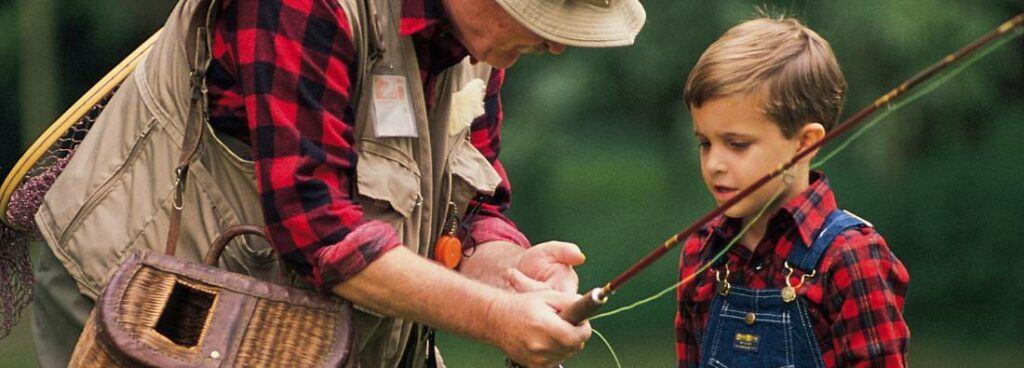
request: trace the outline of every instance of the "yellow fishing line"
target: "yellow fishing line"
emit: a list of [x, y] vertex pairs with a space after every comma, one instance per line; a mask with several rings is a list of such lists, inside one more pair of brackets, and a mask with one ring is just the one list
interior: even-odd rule
[[755, 223], [759, 221], [764, 214], [775, 202], [781, 195], [785, 187], [780, 187], [767, 203], [759, 211], [741, 230], [741, 231], [728, 242], [725, 247], [717, 253], [708, 261], [703, 264], [698, 270], [691, 274], [686, 276], [670, 287], [662, 290], [651, 296], [626, 306], [614, 309], [610, 311], [596, 315], [590, 318], [591, 321], [621, 313], [635, 308], [655, 300], [682, 285], [694, 279], [697, 275], [702, 273], [715, 262], [727, 253], [750, 227]]
[[[684, 278], [670, 287], [662, 290], [651, 296], [626, 306], [593, 316], [589, 319], [592, 321], [624, 312], [653, 301], [662, 296], [674, 290], [678, 287], [694, 279], [695, 276], [702, 273], [721, 257], [725, 255], [746, 232], [753, 224], [758, 222], [764, 214], [776, 201], [781, 195], [786, 187], [782, 185], [773, 195], [770, 199], [748, 223], [744, 225], [740, 232], [735, 236], [710, 260], [701, 266], [698, 270]], [[614, 359], [618, 368], [622, 367], [618, 357], [614, 349], [608, 340], [597, 330], [592, 328], [592, 331], [602, 340]]]
[[[859, 138], [866, 132], [901, 107], [912, 102], [951, 80], [964, 70], [1006, 43], [1024, 34], [1024, 28], [1017, 28], [1014, 34], [987, 45], [983, 49], [963, 60], [955, 67], [935, 79], [916, 88], [914, 92], [898, 100], [887, 103], [886, 109], [870, 119], [863, 127], [857, 130], [835, 148], [830, 151], [822, 158], [811, 165], [812, 169], [819, 168], [849, 146], [853, 141]], [[784, 187], [777, 191], [764, 207], [758, 212], [753, 221], [748, 222], [737, 235], [732, 238], [722, 250], [691, 274], [684, 277], [678, 282], [648, 297], [623, 307], [593, 316], [590, 320], [592, 321], [622, 313], [651, 302], [665, 295], [692, 280], [699, 274], [703, 273], [715, 262], [727, 253], [749, 228], [761, 218], [782, 193]], [[604, 342], [615, 360], [617, 367], [622, 368], [619, 360], [611, 344], [596, 330], [592, 330]]]
[[967, 68], [1008, 42], [1024, 34], [1024, 27], [1015, 30], [1013, 34], [987, 45], [975, 53], [959, 62], [956, 67], [941, 73], [940, 76], [918, 87], [911, 93], [895, 101], [891, 101], [886, 104], [886, 109], [879, 112], [860, 128], [852, 133], [835, 148], [830, 151], [822, 158], [811, 165], [811, 169], [817, 169], [849, 146], [855, 140], [859, 138], [866, 132], [901, 107], [912, 102], [925, 95], [954, 78]]
[[607, 339], [596, 329], [592, 328], [592, 332], [601, 339], [611, 354], [615, 362], [617, 368], [622, 368], [621, 363], [614, 349]]

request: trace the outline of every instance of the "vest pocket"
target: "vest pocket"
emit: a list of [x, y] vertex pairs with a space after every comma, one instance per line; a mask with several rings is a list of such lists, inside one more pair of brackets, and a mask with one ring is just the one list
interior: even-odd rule
[[391, 222], [386, 218], [373, 218], [379, 216], [387, 217], [381, 210], [389, 209], [405, 218], [411, 217], [416, 208], [421, 204], [423, 200], [420, 194], [420, 176], [411, 163], [411, 158], [406, 157], [403, 153], [385, 145], [371, 141], [364, 141], [362, 146], [358, 153], [358, 157], [356, 174], [358, 194], [371, 200], [363, 206], [367, 217]]
[[453, 150], [449, 159], [450, 171], [457, 180], [452, 180], [452, 188], [451, 199], [458, 207], [459, 211], [465, 211], [469, 202], [476, 194], [493, 195], [502, 178], [487, 159], [467, 140], [460, 140]]

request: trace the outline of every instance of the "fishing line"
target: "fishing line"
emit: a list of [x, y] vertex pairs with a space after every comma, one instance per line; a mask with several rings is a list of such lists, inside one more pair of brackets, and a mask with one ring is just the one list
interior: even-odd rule
[[[963, 60], [959, 61], [957, 66], [947, 71], [942, 72], [938, 77], [913, 89], [911, 93], [895, 101], [887, 101], [885, 110], [874, 116], [859, 129], [854, 132], [846, 139], [820, 159], [812, 163], [811, 168], [818, 169], [848, 147], [854, 141], [898, 109], [933, 91], [937, 88], [953, 79], [966, 69], [998, 48], [1024, 34], [1024, 28], [1018, 27], [1008, 36], [986, 45], [979, 50]], [[643, 305], [648, 304], [694, 279], [696, 275], [703, 273], [715, 262], [728, 252], [747, 230], [763, 216], [767, 209], [771, 207], [781, 194], [785, 187], [781, 187], [753, 219], [742, 228], [740, 232], [729, 241], [726, 246], [700, 267], [692, 274], [688, 275], [669, 287], [661, 290], [650, 296], [628, 305], [595, 315], [590, 320], [596, 320], [629, 311]], [[617, 366], [621, 367], [617, 356], [612, 346], [604, 336], [594, 330], [612, 354]]]
[[931, 92], [935, 89], [948, 82], [972, 65], [1006, 43], [1024, 34], [1024, 28], [1018, 28], [1014, 34], [993, 42], [985, 46], [976, 53], [961, 61], [958, 66], [942, 73], [935, 79], [918, 87], [911, 93], [897, 101], [892, 101], [886, 104], [886, 109], [870, 119], [859, 129], [852, 133], [835, 148], [828, 152], [823, 158], [812, 164], [811, 168], [816, 169], [822, 166], [843, 150], [847, 148], [850, 144], [891, 114], [900, 108]]
[[[784, 191], [787, 186], [780, 186], [770, 199], [748, 223], [719, 251], [707, 262], [700, 267], [697, 271], [687, 276], [677, 283], [668, 288], [662, 290], [651, 296], [629, 305], [596, 315], [590, 318], [591, 321], [597, 320], [606, 317], [625, 312], [653, 301], [691, 280], [697, 275], [702, 273], [721, 257], [725, 255], [749, 229], [751, 227], [760, 220], [767, 210], [773, 206]], [[606, 338], [595, 329], [591, 330], [602, 340], [614, 359], [617, 367], [621, 368], [620, 362], [614, 348]], [[786, 174], [782, 179], [788, 184], [792, 181], [792, 176]]]
[[653, 301], [696, 277], [696, 275], [701, 274], [715, 262], [727, 253], [734, 245], [747, 231], [754, 224], [758, 222], [766, 211], [775, 204], [776, 200], [780, 197], [785, 188], [783, 185], [775, 193], [753, 218], [753, 220], [744, 225], [740, 232], [735, 236], [717, 253], [707, 262], [706, 262], [693, 273], [684, 278], [670, 287], [664, 289], [653, 295], [636, 302], [629, 305], [598, 314], [590, 318], [591, 321], [621, 313], [635, 308]]

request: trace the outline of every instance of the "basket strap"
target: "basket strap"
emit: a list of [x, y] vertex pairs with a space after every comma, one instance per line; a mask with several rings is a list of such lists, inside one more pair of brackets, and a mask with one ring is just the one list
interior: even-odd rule
[[267, 240], [267, 235], [262, 227], [253, 225], [235, 225], [226, 229], [222, 232], [214, 239], [210, 249], [205, 256], [203, 262], [205, 265], [216, 267], [222, 253], [228, 242], [238, 236], [247, 234], [260, 236]]
[[211, 58], [210, 46], [212, 42], [209, 38], [218, 7], [217, 0], [199, 0], [199, 4], [195, 9], [206, 9], [206, 14], [196, 31], [194, 54], [194, 59], [190, 74], [190, 80], [191, 92], [188, 112], [184, 126], [183, 140], [178, 165], [175, 171], [174, 198], [165, 250], [165, 254], [174, 256], [180, 231], [181, 214], [183, 209], [184, 193], [190, 165], [197, 155], [202, 137], [207, 107], [207, 90], [205, 77]]

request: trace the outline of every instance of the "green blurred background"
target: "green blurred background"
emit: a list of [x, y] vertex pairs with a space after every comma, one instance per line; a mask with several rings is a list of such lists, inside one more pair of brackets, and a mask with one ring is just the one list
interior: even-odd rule
[[[702, 186], [688, 112], [681, 100], [682, 82], [704, 48], [729, 27], [753, 16], [757, 5], [795, 14], [831, 42], [850, 84], [847, 112], [852, 113], [909, 76], [1024, 10], [1021, 1], [758, 1], [717, 1], [645, 0], [649, 21], [633, 47], [601, 50], [571, 49], [562, 56], [525, 57], [510, 71], [504, 93], [505, 117], [503, 157], [515, 189], [511, 215], [534, 242], [557, 239], [579, 243], [589, 256], [586, 265], [578, 269], [584, 289], [601, 285], [669, 236], [713, 207], [713, 202]], [[893, 114], [826, 166], [841, 205], [872, 221], [913, 276], [905, 312], [912, 331], [910, 362], [918, 367], [1024, 367], [1024, 257], [1016, 232], [1024, 215], [1024, 146], [1024, 41], [1017, 40], [987, 57], [943, 87]], [[161, 25], [174, 0], [0, 0], [0, 87], [0, 174], [5, 175], [22, 151], [56, 117], [133, 48]], [[673, 300], [671, 294], [640, 309], [593, 323], [614, 345], [625, 367], [674, 367]], [[620, 306], [650, 294], [678, 280], [675, 252], [632, 281], [611, 300]], [[451, 367], [501, 367], [503, 358], [496, 349], [443, 334], [439, 342]], [[13, 334], [0, 342], [0, 367], [36, 366], [29, 330], [30, 313], [26, 312]], [[569, 367], [614, 367], [608, 352], [595, 337]]]

